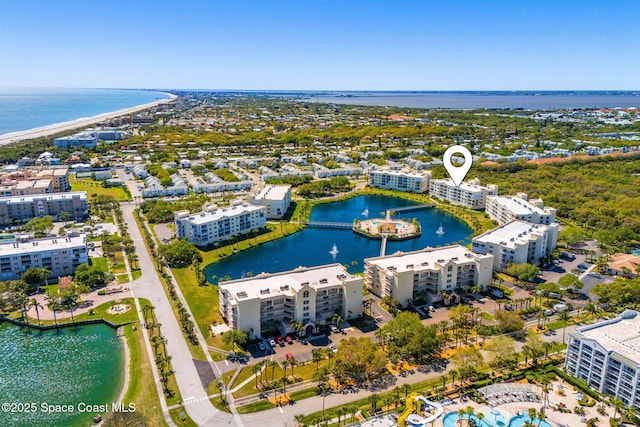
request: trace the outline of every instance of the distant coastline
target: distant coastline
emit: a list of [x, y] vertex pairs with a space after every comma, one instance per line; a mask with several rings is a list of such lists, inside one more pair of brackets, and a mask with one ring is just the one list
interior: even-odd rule
[[105, 120], [145, 110], [152, 107], [169, 102], [178, 97], [168, 92], [152, 91], [157, 93], [166, 95], [169, 97], [140, 105], [126, 108], [104, 113], [89, 117], [85, 117], [77, 119], [34, 128], [0, 135], [0, 147], [27, 140], [44, 137], [55, 134], [81, 128], [95, 124]]
[[408, 108], [476, 109], [507, 109], [540, 110], [594, 108], [640, 108], [640, 91], [441, 91], [380, 91], [320, 91], [313, 93], [305, 93], [300, 97], [306, 101], [317, 102], [356, 105], [401, 107]]

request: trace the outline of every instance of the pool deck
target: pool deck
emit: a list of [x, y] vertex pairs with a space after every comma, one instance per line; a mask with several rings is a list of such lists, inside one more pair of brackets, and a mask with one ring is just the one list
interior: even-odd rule
[[[555, 427], [572, 427], [585, 425], [585, 419], [598, 417], [600, 421], [599, 425], [604, 426], [609, 426], [609, 416], [599, 414], [597, 411], [598, 404], [593, 407], [584, 407], [585, 415], [574, 414], [573, 409], [578, 406], [577, 399], [578, 392], [574, 390], [572, 386], [559, 380], [552, 382], [552, 389], [549, 393], [548, 398], [549, 402], [545, 410], [546, 420], [550, 424]], [[455, 398], [452, 404], [449, 404], [444, 407], [444, 415], [436, 421], [435, 426], [443, 427], [443, 419], [445, 415], [452, 412], [457, 413], [458, 409], [463, 409], [468, 406], [472, 406], [476, 412], [483, 412], [490, 411], [494, 408], [499, 410], [504, 414], [511, 416], [515, 416], [520, 413], [527, 414], [529, 408], [534, 408], [539, 412], [542, 408], [542, 402], [534, 402], [519, 401], [501, 404], [492, 407], [482, 404], [478, 404], [471, 400], [461, 401], [461, 398]], [[557, 405], [562, 402], [572, 412], [564, 413], [555, 409]], [[613, 408], [607, 408], [607, 413], [613, 414]], [[564, 397], [558, 393], [562, 389], [565, 393]], [[507, 420], [506, 426], [508, 426], [510, 418], [505, 417]], [[542, 396], [542, 391], [538, 393]]]

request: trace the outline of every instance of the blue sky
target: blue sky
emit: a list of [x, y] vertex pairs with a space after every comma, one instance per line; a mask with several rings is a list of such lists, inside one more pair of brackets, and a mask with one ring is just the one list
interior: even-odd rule
[[0, 87], [86, 87], [329, 90], [575, 90], [603, 89], [640, 90], [640, 1], [521, 1], [517, 0], [439, 1], [374, 1], [347, 0], [303, 1], [200, 1], [42, 0], [22, 1], [0, 0]]

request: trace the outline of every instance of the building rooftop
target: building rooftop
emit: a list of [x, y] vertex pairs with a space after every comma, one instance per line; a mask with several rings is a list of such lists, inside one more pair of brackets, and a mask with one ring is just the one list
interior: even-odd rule
[[52, 250], [69, 249], [80, 246], [86, 246], [86, 237], [82, 235], [80, 236], [72, 236], [31, 240], [20, 242], [13, 242], [0, 244], [0, 256], [8, 256], [26, 254]]
[[378, 170], [373, 170], [369, 173], [374, 174], [378, 174], [382, 173], [382, 174], [399, 176], [410, 177], [419, 179], [423, 179], [427, 177], [427, 176], [428, 175], [419, 173], [411, 172], [407, 172], [391, 170], [383, 169], [376, 169]]
[[291, 185], [266, 185], [255, 198], [255, 200], [283, 200], [291, 189]]
[[[480, 193], [487, 190], [489, 188], [479, 185], [474, 185], [467, 182], [463, 181], [458, 188], [463, 191], [475, 193]], [[441, 179], [431, 180], [432, 183], [437, 183], [444, 184], [450, 187], [456, 187], [456, 186], [452, 179], [449, 178], [445, 179]]]
[[265, 273], [249, 278], [220, 282], [220, 289], [225, 290], [232, 294], [234, 299], [241, 300], [268, 298], [280, 295], [293, 295], [293, 291], [298, 292], [302, 287], [307, 285], [315, 289], [342, 285], [344, 279], [353, 278], [346, 270], [343, 265], [337, 263], [315, 267], [299, 267], [293, 270], [271, 274]]
[[516, 215], [521, 215], [538, 214], [540, 215], [548, 213], [548, 212], [533, 205], [531, 203], [524, 199], [512, 196], [488, 196], [497, 202]]
[[34, 200], [32, 199], [41, 199], [45, 198], [48, 200], [59, 200], [70, 199], [74, 196], [78, 196], [82, 198], [86, 199], [88, 193], [81, 191], [79, 192], [67, 192], [61, 193], [43, 194], [27, 195], [9, 196], [0, 198], [0, 200], [6, 201], [9, 203], [14, 203], [29, 202]]
[[467, 262], [470, 260], [488, 257], [492, 255], [484, 255], [476, 254], [464, 247], [459, 245], [453, 245], [448, 247], [438, 248], [426, 248], [422, 250], [404, 253], [400, 252], [390, 255], [365, 259], [366, 262], [387, 270], [391, 268], [398, 272], [402, 272], [411, 270], [432, 269], [437, 265], [445, 265], [451, 261], [458, 262]]
[[629, 359], [635, 363], [640, 364], [640, 317], [638, 312], [633, 310], [626, 310], [615, 318], [592, 325], [579, 328], [573, 334], [581, 337], [584, 339], [592, 339], [596, 341], [606, 350], [610, 352], [615, 352]]
[[523, 243], [529, 241], [532, 234], [542, 232], [547, 229], [547, 226], [539, 224], [533, 224], [528, 222], [517, 220], [515, 220], [486, 232], [483, 234], [474, 238], [473, 240], [479, 242], [498, 244], [507, 247], [514, 248], [516, 243]]
[[198, 225], [209, 223], [227, 217], [233, 217], [244, 213], [248, 213], [267, 210], [264, 206], [244, 204], [243, 205], [239, 205], [222, 208], [214, 208], [208, 211], [198, 213], [181, 218], [181, 220], [187, 220], [193, 224]]

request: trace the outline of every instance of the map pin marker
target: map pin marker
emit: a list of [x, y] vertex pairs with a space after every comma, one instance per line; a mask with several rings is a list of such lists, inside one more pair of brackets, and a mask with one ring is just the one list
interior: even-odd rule
[[[459, 145], [454, 145], [456, 146], [449, 147], [444, 154], [443, 161], [446, 170], [456, 186], [459, 187], [470, 169], [473, 161], [471, 152], [466, 147]], [[461, 166], [454, 166], [451, 162], [451, 156], [456, 153], [461, 154], [464, 158], [464, 164]]]

